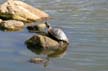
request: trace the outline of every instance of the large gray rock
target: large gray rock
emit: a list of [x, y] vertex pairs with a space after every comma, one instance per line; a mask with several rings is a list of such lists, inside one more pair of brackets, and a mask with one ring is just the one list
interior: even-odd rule
[[44, 12], [39, 9], [33, 7], [21, 1], [13, 0], [8, 0], [7, 2], [3, 3], [0, 7], [0, 17], [4, 19], [12, 19], [19, 20], [25, 22], [42, 21], [46, 20], [50, 17], [49, 16], [48, 14]]

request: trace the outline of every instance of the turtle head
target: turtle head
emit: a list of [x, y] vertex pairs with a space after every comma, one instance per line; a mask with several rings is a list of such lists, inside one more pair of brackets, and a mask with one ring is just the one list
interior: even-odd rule
[[46, 27], [49, 28], [51, 27], [49, 23], [48, 25], [48, 22], [45, 22]]

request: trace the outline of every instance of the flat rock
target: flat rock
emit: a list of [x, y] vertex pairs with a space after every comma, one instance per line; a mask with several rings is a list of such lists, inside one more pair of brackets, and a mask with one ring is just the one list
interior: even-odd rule
[[0, 29], [4, 30], [5, 32], [5, 30], [10, 31], [16, 31], [22, 29], [24, 27], [24, 23], [20, 21], [12, 20], [8, 20], [6, 21], [2, 21], [0, 24]]
[[27, 26], [28, 31], [34, 33], [46, 33], [46, 29], [47, 29], [46, 25], [44, 23], [40, 23], [40, 24], [31, 25]]
[[29, 62], [39, 64], [44, 63], [48, 60], [40, 58], [39, 58], [33, 58], [29, 60]]

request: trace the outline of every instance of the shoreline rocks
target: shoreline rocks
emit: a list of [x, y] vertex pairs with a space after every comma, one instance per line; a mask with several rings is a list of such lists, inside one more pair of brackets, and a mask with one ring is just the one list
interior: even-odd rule
[[7, 0], [7, 1], [0, 5], [0, 28], [1, 30], [5, 30], [10, 31], [11, 30], [12, 31], [16, 30], [15, 31], [23, 28], [26, 24], [26, 23], [39, 22], [43, 22], [49, 19], [50, 19], [48, 14], [41, 10], [33, 7], [30, 5], [21, 1], [13, 0]]

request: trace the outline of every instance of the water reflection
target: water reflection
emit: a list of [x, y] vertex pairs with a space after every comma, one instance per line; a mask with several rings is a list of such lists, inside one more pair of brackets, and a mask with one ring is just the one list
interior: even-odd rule
[[[40, 59], [39, 57], [38, 60], [36, 56], [35, 61], [30, 61], [33, 63], [41, 63], [45, 66], [44, 67], [48, 66], [48, 64], [51, 58], [62, 57], [65, 55], [68, 45], [67, 43], [63, 43], [62, 46], [57, 49], [55, 49], [56, 47], [48, 47], [48, 49], [41, 46], [38, 45], [40, 44], [34, 44], [34, 39], [31, 40], [31, 39], [27, 40], [26, 39], [26, 44], [27, 48], [31, 51], [37, 55], [43, 55], [46, 57], [44, 59]], [[27, 41], [30, 41], [30, 43], [28, 42]], [[51, 48], [55, 48], [53, 49]], [[32, 42], [32, 43], [31, 44], [31, 42]], [[59, 48], [60, 48], [60, 49], [59, 50]], [[33, 60], [34, 60], [34, 59], [33, 58]]]

